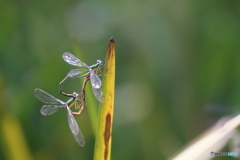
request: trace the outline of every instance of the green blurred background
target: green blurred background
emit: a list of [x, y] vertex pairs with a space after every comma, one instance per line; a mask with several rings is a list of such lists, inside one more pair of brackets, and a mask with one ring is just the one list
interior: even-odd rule
[[[91, 65], [98, 59], [104, 60], [110, 36], [114, 36], [116, 44], [116, 91], [112, 146], [112, 159], [116, 160], [151, 159], [165, 159], [174, 154], [191, 140], [213, 124], [221, 117], [235, 113], [239, 110], [240, 92], [240, 1], [236, 0], [191, 1], [185, 0], [179, 1], [175, 0], [129, 1], [90, 1], [68, 0], [51, 1], [45, 0], [39, 1], [21, 0], [17, 1], [1, 0], [0, 5], [0, 144], [0, 159], [17, 159], [21, 156], [26, 159], [43, 160], [61, 160], [92, 159], [94, 148], [94, 130], [89, 119], [89, 113], [92, 106], [87, 106], [82, 115], [76, 118], [86, 140], [86, 145], [82, 148], [75, 141], [68, 127], [66, 112], [63, 108], [52, 116], [44, 116], [40, 114], [40, 109], [43, 104], [35, 98], [33, 92], [34, 88], [40, 88], [60, 99], [65, 100], [68, 99], [58, 93], [58, 84], [65, 76], [69, 70], [75, 68], [63, 61], [61, 56], [63, 52], [68, 51], [74, 54], [73, 39], [79, 46], [85, 63]], [[63, 88], [70, 93], [81, 87], [78, 80], [69, 80]], [[217, 157], [221, 159], [231, 159], [231, 157]], [[223, 151], [229, 151], [229, 147], [225, 147]]]

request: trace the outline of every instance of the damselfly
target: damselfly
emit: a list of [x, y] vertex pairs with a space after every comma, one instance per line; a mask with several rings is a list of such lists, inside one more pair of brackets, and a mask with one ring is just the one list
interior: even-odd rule
[[81, 101], [82, 100], [78, 99], [79, 94], [75, 92], [73, 94], [69, 94], [69, 95], [71, 98], [66, 102], [64, 102], [58, 99], [44, 91], [38, 88], [37, 87], [34, 91], [35, 96], [41, 101], [47, 105], [43, 105], [43, 106], [40, 111], [42, 115], [50, 115], [58, 111], [59, 108], [65, 108], [67, 109], [68, 117], [68, 123], [71, 131], [75, 139], [80, 146], [84, 146], [85, 144], [84, 136], [79, 128], [77, 123], [70, 108], [69, 107], [74, 104], [77, 105], [77, 101]]
[[[88, 79], [90, 79], [92, 87], [92, 90], [95, 96], [99, 102], [103, 102], [104, 100], [104, 95], [101, 89], [102, 82], [101, 81], [94, 71], [95, 70], [100, 70], [100, 69], [103, 64], [104, 63], [100, 60], [97, 60], [97, 63], [90, 66], [82, 62], [77, 58], [75, 56], [68, 52], [64, 52], [62, 56], [65, 61], [70, 64], [76, 66], [80, 67], [82, 66], [88, 68], [86, 69], [72, 69], [68, 74], [60, 83], [60, 93], [62, 92], [61, 87], [61, 86], [66, 79], [69, 78], [75, 78], [88, 77]], [[89, 71], [87, 73], [83, 75], [78, 75], [85, 71]]]
[[[87, 81], [89, 81], [90, 77], [89, 79], [89, 76], [85, 77], [83, 77], [84, 79], [82, 87], [81, 92], [78, 96], [78, 97], [81, 101], [81, 106], [77, 105], [75, 105], [75, 109], [79, 109], [79, 111], [77, 112], [72, 112], [72, 114], [76, 115], [80, 115], [83, 111], [86, 105], [85, 94], [85, 89]], [[68, 76], [64, 78], [64, 79], [60, 84], [59, 90], [61, 94], [62, 94], [66, 96], [71, 97], [72, 94], [68, 94], [63, 92], [62, 89], [62, 85], [61, 85], [68, 77]]]

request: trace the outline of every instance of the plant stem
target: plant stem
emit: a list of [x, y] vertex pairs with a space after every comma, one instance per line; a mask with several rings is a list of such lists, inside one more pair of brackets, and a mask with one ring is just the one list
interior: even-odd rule
[[110, 38], [110, 42], [109, 42], [107, 54], [106, 54], [104, 74], [102, 82], [102, 87], [105, 98], [103, 103], [100, 103], [98, 121], [98, 126], [97, 130], [95, 146], [94, 155], [94, 160], [110, 160], [111, 156], [111, 152], [112, 132], [113, 117], [114, 103], [114, 98], [115, 78], [115, 43], [113, 38]]

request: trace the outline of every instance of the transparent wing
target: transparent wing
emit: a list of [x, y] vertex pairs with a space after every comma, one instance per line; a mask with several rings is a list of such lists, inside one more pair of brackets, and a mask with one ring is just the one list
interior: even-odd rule
[[81, 131], [76, 135], [74, 135], [74, 137], [78, 144], [83, 147], [85, 144], [84, 136], [83, 135]]
[[59, 108], [67, 107], [64, 105], [44, 105], [41, 109], [40, 111], [42, 115], [50, 115], [58, 111]]
[[95, 74], [93, 70], [88, 71], [90, 72], [90, 78], [92, 87], [97, 88], [97, 89], [100, 88], [102, 83], [101, 82], [100, 78]]
[[83, 63], [82, 64], [83, 66], [87, 68], [89, 68], [89, 66], [87, 64]]
[[76, 76], [76, 75], [80, 74], [85, 71], [88, 71], [88, 69], [71, 69], [69, 73], [67, 75], [70, 77]]
[[62, 56], [63, 59], [68, 63], [75, 66], [85, 66], [86, 64], [82, 62], [76, 57], [70, 53], [68, 52], [64, 52]]
[[64, 102], [56, 98], [44, 91], [38, 88], [37, 87], [34, 91], [34, 93], [36, 97], [37, 98], [44, 103], [49, 104], [65, 104]]
[[105, 97], [103, 92], [102, 92], [101, 88], [96, 88], [92, 87], [92, 90], [94, 95], [98, 101], [102, 103], [103, 102]]
[[79, 128], [77, 123], [74, 117], [71, 112], [70, 108], [67, 106], [68, 114], [68, 123], [71, 131], [75, 139], [79, 145], [83, 147], [85, 144], [84, 136], [83, 135], [80, 129]]

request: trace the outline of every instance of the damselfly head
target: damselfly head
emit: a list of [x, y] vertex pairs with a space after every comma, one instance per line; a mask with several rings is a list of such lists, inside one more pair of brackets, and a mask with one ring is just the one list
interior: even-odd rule
[[75, 98], [79, 96], [79, 94], [75, 92], [73, 92], [73, 95]]
[[100, 60], [97, 60], [97, 63], [101, 65], [104, 63]]

